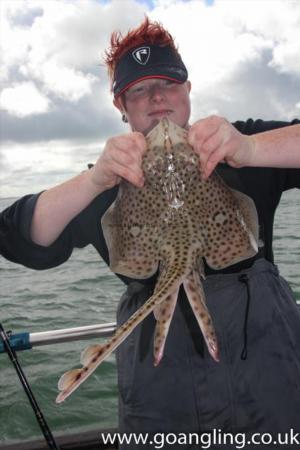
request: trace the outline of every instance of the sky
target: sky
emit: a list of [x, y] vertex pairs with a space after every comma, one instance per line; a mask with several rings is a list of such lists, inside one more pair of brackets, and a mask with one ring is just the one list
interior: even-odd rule
[[121, 121], [120, 114], [113, 106], [106, 69], [102, 61], [112, 31], [119, 30], [124, 33], [140, 24], [145, 15], [162, 23], [174, 37], [187, 68], [192, 85], [192, 110], [191, 123], [210, 114], [217, 114], [231, 121], [253, 118], [289, 120], [300, 116], [300, 2], [295, 0], [0, 0], [0, 79], [1, 83], [0, 106], [1, 143], [0, 150], [0, 198], [17, 197], [51, 187], [84, 170], [87, 164], [96, 160], [109, 137], [130, 131]]

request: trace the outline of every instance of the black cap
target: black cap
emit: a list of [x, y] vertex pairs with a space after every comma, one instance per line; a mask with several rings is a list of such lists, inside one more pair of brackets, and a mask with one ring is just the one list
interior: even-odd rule
[[114, 96], [117, 97], [123, 93], [127, 89], [131, 86], [140, 81], [149, 78], [159, 78], [168, 79], [180, 83], [187, 81], [188, 74], [187, 70], [179, 55], [174, 49], [169, 46], [147, 45], [143, 45], [131, 49], [121, 57], [120, 61], [117, 63], [114, 76], [113, 89]]

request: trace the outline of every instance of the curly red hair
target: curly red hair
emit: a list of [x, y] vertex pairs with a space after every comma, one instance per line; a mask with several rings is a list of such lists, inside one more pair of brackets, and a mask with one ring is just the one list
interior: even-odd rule
[[159, 22], [151, 22], [146, 16], [145, 19], [139, 27], [130, 31], [124, 36], [122, 35], [120, 31], [116, 31], [111, 34], [110, 47], [105, 52], [104, 61], [108, 68], [109, 77], [112, 83], [114, 76], [115, 69], [120, 58], [132, 48], [146, 44], [151, 44], [163, 46], [169, 46], [174, 49], [175, 52], [178, 53], [177, 47], [175, 45], [172, 35], [166, 30], [163, 27]]

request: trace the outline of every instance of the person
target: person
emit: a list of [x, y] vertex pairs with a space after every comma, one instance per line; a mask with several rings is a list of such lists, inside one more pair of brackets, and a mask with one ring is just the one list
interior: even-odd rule
[[[2, 212], [0, 219], [0, 251], [3, 256], [13, 261], [35, 269], [46, 269], [61, 264], [69, 258], [74, 248], [92, 244], [108, 264], [108, 253], [100, 223], [101, 217], [116, 197], [120, 180], [124, 179], [138, 187], [143, 188], [144, 177], [141, 165], [146, 149], [145, 135], [165, 116], [188, 131], [188, 140], [200, 158], [200, 169], [205, 179], [216, 169], [229, 186], [246, 194], [254, 200], [258, 213], [261, 243], [258, 254], [252, 258], [217, 272], [206, 265], [204, 287], [208, 305], [220, 342], [220, 362], [216, 363], [207, 353], [201, 333], [182, 289], [180, 291], [163, 358], [158, 367], [153, 367], [153, 335], [155, 320], [153, 314], [143, 321], [117, 350], [119, 397], [119, 431], [130, 433], [165, 433], [207, 433], [220, 432], [243, 433], [250, 436], [254, 433], [287, 433], [291, 429], [299, 431], [300, 403], [300, 315], [290, 288], [274, 264], [272, 245], [274, 215], [283, 191], [300, 187], [300, 120], [288, 122], [253, 120], [230, 122], [219, 116], [205, 117], [190, 125], [190, 98], [191, 86], [187, 70], [170, 34], [162, 25], [146, 18], [141, 25], [124, 36], [117, 32], [112, 33], [111, 44], [106, 57], [115, 105], [131, 128], [128, 133], [108, 139], [94, 166], [75, 177], [42, 193], [25, 196]], [[122, 324], [153, 292], [156, 277], [138, 281], [119, 275], [127, 286], [118, 306], [117, 323]], [[192, 448], [194, 444], [176, 445], [172, 448]], [[121, 448], [142, 448], [132, 444]]]

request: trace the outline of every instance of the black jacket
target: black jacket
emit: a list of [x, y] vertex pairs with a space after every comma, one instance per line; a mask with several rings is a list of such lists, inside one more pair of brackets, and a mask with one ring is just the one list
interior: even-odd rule
[[[108, 254], [101, 227], [101, 217], [116, 197], [118, 187], [114, 187], [100, 195], [76, 217], [70, 223], [55, 242], [50, 247], [44, 247], [34, 244], [30, 239], [30, 225], [35, 205], [39, 194], [28, 195], [22, 198], [6, 209], [0, 215], [0, 252], [5, 258], [30, 268], [42, 270], [60, 265], [70, 257], [74, 248], [82, 248], [90, 244], [94, 246], [105, 262], [109, 262]], [[282, 192], [294, 188], [300, 188], [300, 169], [248, 168], [235, 169], [225, 164], [220, 164], [216, 169], [228, 185], [250, 196], [255, 202], [259, 218], [260, 228], [260, 237], [264, 244], [260, 251], [260, 255], [273, 262], [272, 242], [274, 217]], [[233, 124], [238, 130], [244, 134], [250, 135], [294, 124], [300, 124], [299, 119], [291, 122], [266, 121], [249, 119], [245, 122], [238, 121]], [[232, 272], [242, 269], [249, 262], [243, 262], [224, 270]], [[130, 280], [124, 277], [120, 276], [127, 284]], [[211, 273], [212, 269], [206, 268], [207, 273]]]

